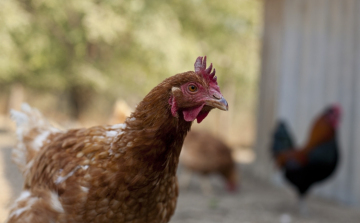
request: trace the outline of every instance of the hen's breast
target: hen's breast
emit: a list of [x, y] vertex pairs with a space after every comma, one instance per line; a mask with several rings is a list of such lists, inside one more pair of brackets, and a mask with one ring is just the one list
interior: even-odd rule
[[[159, 180], [153, 181], [147, 181], [147, 185], [143, 186], [143, 182], [136, 184], [131, 181], [138, 176], [126, 176], [122, 177], [116, 174], [104, 174], [96, 180], [94, 179], [88, 190], [84, 200], [82, 200], [83, 206], [76, 210], [71, 212], [75, 214], [68, 215], [67, 222], [94, 222], [98, 223], [103, 222], [158, 222], [168, 222], [174, 211], [176, 206], [176, 201], [178, 194], [177, 182], [175, 177], [165, 177]], [[118, 183], [113, 183], [115, 181]]]
[[[165, 168], [162, 172], [156, 172], [150, 168], [146, 168], [141, 161], [130, 157], [125, 158], [126, 148], [115, 148], [116, 137], [118, 133], [114, 130], [99, 128], [82, 132], [82, 130], [58, 134], [37, 158], [28, 175], [26, 186], [30, 191], [45, 190], [55, 195], [64, 212], [58, 213], [58, 222], [134, 222], [168, 222], [175, 210], [178, 190], [176, 177]], [[33, 196], [41, 198], [41, 194]], [[114, 137], [113, 140], [109, 139], [110, 135]]]

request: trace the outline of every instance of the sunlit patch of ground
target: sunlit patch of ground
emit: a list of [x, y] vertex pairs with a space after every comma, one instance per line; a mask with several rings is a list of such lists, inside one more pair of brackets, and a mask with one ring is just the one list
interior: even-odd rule
[[234, 150], [232, 154], [236, 162], [243, 164], [251, 164], [255, 159], [255, 155], [252, 149], [248, 148], [238, 148]]

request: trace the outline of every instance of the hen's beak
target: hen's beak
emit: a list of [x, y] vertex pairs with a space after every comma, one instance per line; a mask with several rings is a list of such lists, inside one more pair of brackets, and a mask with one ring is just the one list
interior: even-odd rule
[[210, 99], [209, 98], [206, 102], [206, 105], [213, 107], [213, 108], [217, 108], [221, 110], [227, 111], [228, 109], [228, 104], [226, 100], [222, 97], [220, 98], [214, 97]]

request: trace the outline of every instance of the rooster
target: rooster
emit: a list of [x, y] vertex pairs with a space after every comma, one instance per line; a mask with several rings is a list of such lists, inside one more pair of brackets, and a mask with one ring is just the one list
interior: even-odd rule
[[[226, 183], [226, 189], [230, 192], [236, 191], [238, 184], [238, 175], [235, 162], [233, 158], [229, 147], [219, 139], [208, 133], [203, 131], [193, 131], [192, 129], [186, 137], [180, 157], [180, 164], [184, 167], [185, 171], [183, 174], [183, 183], [185, 187], [189, 184], [191, 175], [189, 175], [187, 179], [185, 174], [188, 171], [198, 173], [204, 176], [211, 174], [218, 174], [223, 177]], [[208, 181], [205, 185], [203, 181], [202, 186], [203, 194], [211, 194], [211, 187]]]
[[280, 121], [277, 126], [274, 133], [272, 148], [272, 153], [275, 159], [275, 162], [279, 168], [283, 171], [286, 179], [297, 190], [300, 206], [300, 211], [305, 214], [306, 208], [304, 203], [304, 199], [312, 185], [328, 178], [332, 175], [336, 168], [338, 163], [339, 155], [337, 136], [337, 132], [341, 116], [341, 108], [337, 105], [332, 105], [323, 112], [315, 121], [310, 132], [309, 138], [307, 142], [303, 147], [297, 148], [285, 122]]
[[163, 223], [169, 221], [175, 210], [178, 193], [176, 173], [180, 151], [185, 137], [195, 119], [200, 123], [213, 108], [228, 110], [228, 105], [220, 91], [212, 64], [206, 70], [206, 58], [198, 57], [195, 63], [195, 72], [191, 71], [175, 75], [166, 79], [147, 94], [124, 124], [118, 124], [110, 126], [98, 126], [86, 129], [73, 129], [66, 131], [60, 131], [49, 124], [38, 111], [28, 106], [23, 106], [22, 112], [12, 111], [12, 117], [17, 123], [18, 144], [13, 152], [13, 159], [19, 167], [24, 177], [24, 189], [13, 206], [8, 219], [8, 223], [19, 222], [23, 223], [32, 222], [42, 223], [49, 222], [96, 222], [115, 222], [119, 223], [132, 222]]

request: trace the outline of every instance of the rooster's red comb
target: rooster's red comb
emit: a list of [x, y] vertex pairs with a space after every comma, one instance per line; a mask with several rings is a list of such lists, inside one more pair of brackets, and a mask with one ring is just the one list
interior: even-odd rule
[[212, 69], [212, 62], [210, 65], [206, 70], [206, 55], [203, 59], [203, 57], [198, 57], [196, 60], [194, 65], [195, 71], [198, 74], [200, 74], [206, 79], [210, 82], [216, 83], [217, 85], [217, 78], [215, 75], [216, 72], [214, 67], [213, 72]]

